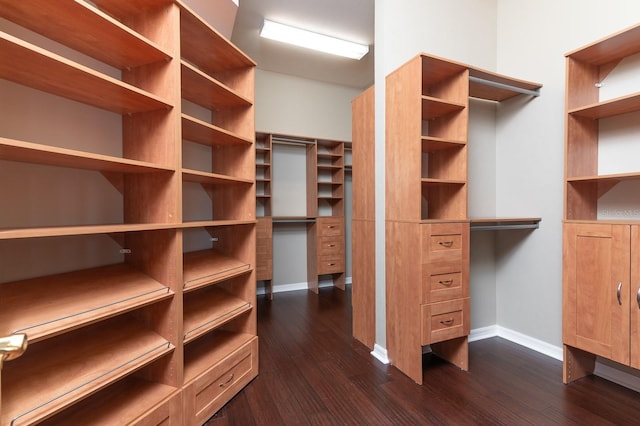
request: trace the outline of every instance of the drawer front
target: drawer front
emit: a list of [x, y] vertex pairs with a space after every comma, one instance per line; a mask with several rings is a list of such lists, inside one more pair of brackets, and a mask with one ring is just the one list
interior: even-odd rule
[[344, 257], [342, 256], [329, 255], [327, 256], [318, 256], [318, 274], [321, 275], [326, 274], [339, 273], [344, 272], [345, 268]]
[[317, 233], [318, 237], [329, 236], [333, 236], [344, 235], [344, 219], [340, 217], [340, 218], [331, 218], [318, 218], [316, 222], [317, 228]]
[[464, 298], [451, 301], [422, 305], [422, 345], [426, 345], [469, 335], [470, 327], [470, 307], [469, 298]]
[[171, 397], [133, 422], [129, 423], [132, 426], [168, 426], [182, 423], [181, 422], [182, 416], [182, 396], [180, 392], [177, 392]]
[[344, 239], [340, 237], [341, 238], [331, 237], [319, 237], [317, 247], [317, 252], [318, 256], [337, 255], [344, 256]]
[[434, 224], [423, 227], [422, 243], [423, 245], [423, 255], [422, 264], [441, 262], [468, 261], [469, 243], [469, 227], [468, 223], [452, 223], [450, 224]]
[[460, 267], [457, 272], [452, 272], [437, 274], [431, 273], [427, 270], [423, 271], [422, 290], [422, 303], [424, 304], [459, 299], [465, 297], [463, 277]]
[[193, 400], [185, 401], [185, 407], [191, 407], [195, 408], [195, 413], [185, 413], [185, 424], [203, 424], [207, 420], [258, 374], [258, 341], [257, 337], [232, 353], [197, 379], [189, 387], [189, 391], [185, 391], [184, 398]]

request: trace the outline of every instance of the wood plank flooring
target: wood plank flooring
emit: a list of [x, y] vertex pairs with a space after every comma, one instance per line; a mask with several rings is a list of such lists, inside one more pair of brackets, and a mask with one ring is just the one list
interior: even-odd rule
[[345, 292], [332, 288], [321, 288], [319, 295], [306, 291], [278, 293], [271, 302], [260, 295], [258, 299], [258, 332], [260, 340], [260, 372], [258, 377], [207, 422], [207, 426], [242, 425], [555, 425], [623, 425], [640, 424], [640, 394], [596, 377], [589, 377], [569, 385], [562, 384], [562, 366], [560, 362], [500, 338], [482, 340], [470, 344], [470, 370], [465, 372], [431, 355], [424, 355], [424, 386], [419, 386], [392, 366], [384, 365], [370, 355], [369, 350], [351, 337], [350, 289]]

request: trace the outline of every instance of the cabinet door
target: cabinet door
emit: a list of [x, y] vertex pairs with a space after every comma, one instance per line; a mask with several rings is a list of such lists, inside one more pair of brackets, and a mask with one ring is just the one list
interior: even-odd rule
[[635, 225], [631, 227], [631, 271], [630, 292], [631, 338], [630, 347], [631, 355], [630, 366], [640, 370], [640, 226]]
[[630, 257], [630, 226], [624, 225], [566, 223], [564, 227], [563, 286], [563, 339], [565, 344], [626, 364], [629, 362], [630, 329], [629, 325]]

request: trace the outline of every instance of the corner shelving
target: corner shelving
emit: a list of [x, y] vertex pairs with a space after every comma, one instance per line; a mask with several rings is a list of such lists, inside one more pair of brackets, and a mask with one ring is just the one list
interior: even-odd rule
[[[2, 366], [0, 424], [34, 424], [139, 423], [202, 424], [258, 373], [255, 298], [255, 195], [254, 62], [181, 2], [170, 0], [107, 0], [56, 2], [37, 0], [22, 3], [0, 0], [0, 17], [6, 19], [0, 37], [0, 78], [18, 93], [22, 92], [95, 114], [97, 125], [117, 129], [107, 148], [70, 131], [52, 138], [46, 131], [32, 132], [20, 125], [0, 129], [0, 160], [12, 163], [10, 179], [23, 179], [22, 173], [45, 170], [65, 192], [65, 200], [73, 199], [78, 188], [109, 197], [108, 214], [98, 215], [89, 200], [68, 206], [52, 196], [52, 208], [35, 215], [12, 215], [10, 221], [0, 223], [2, 250], [58, 251], [64, 257], [68, 245], [77, 244], [88, 257], [53, 266], [55, 259], [30, 259], [0, 266], [16, 277], [0, 283], [0, 334], [27, 333], [30, 346], [23, 356]], [[29, 213], [37, 203], [38, 191], [8, 194], [3, 201]], [[210, 153], [210, 167], [192, 167], [183, 157], [190, 143]], [[192, 205], [182, 189], [196, 187], [200, 200], [208, 199], [207, 206]], [[213, 404], [199, 396], [202, 385], [219, 392]], [[70, 114], [59, 126], [71, 128], [79, 118]], [[85, 185], [70, 181], [72, 176], [90, 176]], [[207, 113], [191, 113], [190, 102]], [[35, 182], [42, 193], [51, 182]], [[199, 234], [193, 247], [191, 233]], [[46, 130], [46, 118], [37, 126]], [[241, 371], [228, 378], [226, 371]], [[66, 107], [55, 116], [64, 117]]]

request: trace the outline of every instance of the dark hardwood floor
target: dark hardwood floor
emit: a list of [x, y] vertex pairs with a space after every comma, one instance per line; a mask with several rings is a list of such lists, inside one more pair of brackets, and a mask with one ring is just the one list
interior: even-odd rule
[[424, 355], [424, 386], [419, 386], [392, 366], [384, 365], [370, 355], [370, 351], [351, 336], [350, 293], [331, 288], [321, 288], [319, 295], [306, 291], [278, 293], [271, 302], [259, 295], [258, 302], [258, 332], [260, 340], [260, 375], [206, 423], [210, 426], [239, 425], [487, 425], [495, 424], [508, 425], [569, 425], [640, 424], [640, 394], [596, 377], [589, 377], [569, 385], [562, 384], [562, 366], [560, 362], [500, 338], [494, 338], [470, 343], [470, 370], [465, 372], [430, 355]]

